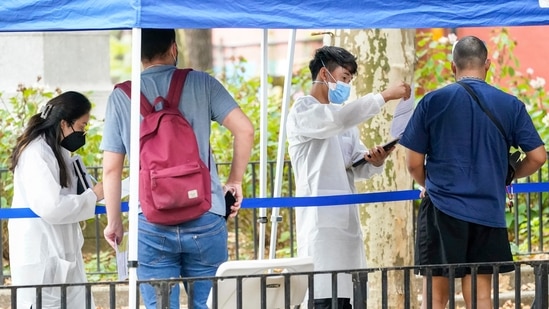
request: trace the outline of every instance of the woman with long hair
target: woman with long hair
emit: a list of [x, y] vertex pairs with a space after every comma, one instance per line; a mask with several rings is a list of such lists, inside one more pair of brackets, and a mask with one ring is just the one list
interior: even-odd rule
[[[101, 183], [78, 194], [77, 189], [77, 178], [70, 154], [85, 145], [85, 129], [90, 117], [91, 104], [85, 96], [77, 92], [68, 91], [48, 101], [39, 113], [31, 117], [23, 133], [18, 139], [11, 156], [11, 169], [14, 174], [14, 192], [12, 208], [29, 208], [39, 217], [10, 219], [8, 224], [10, 251], [10, 264], [12, 285], [28, 285], [78, 283], [87, 283], [81, 249], [84, 241], [79, 222], [94, 216], [96, 201], [103, 199], [103, 187]], [[86, 308], [85, 290], [84, 286], [71, 286], [67, 288], [66, 299], [67, 308]], [[42, 308], [61, 308], [61, 291], [59, 287], [42, 288], [41, 295]], [[17, 308], [35, 308], [37, 295], [34, 288], [18, 289]], [[95, 308], [91, 298], [91, 308]]]

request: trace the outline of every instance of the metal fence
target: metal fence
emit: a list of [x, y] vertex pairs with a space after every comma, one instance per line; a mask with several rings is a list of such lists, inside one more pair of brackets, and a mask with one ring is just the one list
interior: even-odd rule
[[[312, 300], [314, 296], [314, 277], [320, 275], [332, 277], [332, 295], [336, 295], [338, 275], [345, 274], [352, 278], [353, 286], [352, 304], [354, 309], [378, 308], [382, 309], [393, 308], [417, 308], [422, 301], [422, 295], [427, 295], [425, 308], [432, 308], [431, 296], [433, 290], [432, 273], [434, 268], [446, 268], [449, 273], [449, 309], [465, 307], [460, 282], [455, 279], [455, 270], [459, 267], [467, 268], [471, 274], [471, 287], [472, 309], [477, 308], [476, 295], [478, 268], [488, 266], [493, 270], [491, 296], [491, 302], [494, 308], [548, 308], [548, 270], [549, 260], [538, 261], [488, 264], [458, 264], [416, 267], [390, 267], [327, 271], [262, 272], [254, 274], [160, 280], [137, 281], [137, 285], [150, 284], [156, 289], [157, 301], [157, 308], [169, 308], [169, 296], [171, 288], [175, 285], [187, 286], [188, 295], [181, 289], [180, 302], [182, 308], [192, 308], [193, 285], [199, 281], [209, 280], [213, 283], [208, 303], [210, 309], [233, 309], [314, 308]], [[61, 297], [60, 309], [67, 309], [67, 289], [80, 287], [85, 289], [86, 301], [86, 308], [94, 309], [91, 305], [93, 296], [97, 308], [128, 308], [128, 281], [104, 282], [81, 284], [68, 284], [29, 286], [0, 286], [0, 308], [16, 308], [18, 289], [29, 288], [36, 290], [36, 309], [42, 309], [42, 297], [45, 291]], [[426, 273], [425, 293], [422, 293], [422, 278], [413, 275], [421, 270]], [[509, 273], [500, 273], [499, 268], [513, 264], [516, 271]], [[140, 308], [140, 294], [138, 290], [135, 294], [136, 309]], [[333, 296], [332, 301], [333, 308], [337, 309], [337, 300]]]
[[[549, 192], [536, 192], [532, 193], [522, 193], [514, 195], [514, 205], [512, 210], [508, 212], [509, 231], [510, 239], [515, 255], [523, 255], [527, 256], [548, 253], [549, 229]], [[258, 258], [259, 246], [259, 225], [268, 223], [270, 217], [257, 209], [242, 209], [238, 217], [228, 221], [230, 259], [233, 260]], [[84, 231], [87, 236], [85, 248], [93, 253], [95, 264], [94, 269], [87, 272], [91, 275], [102, 275], [115, 274], [114, 270], [107, 270], [102, 260], [102, 250], [111, 250], [103, 239], [102, 233], [106, 218], [102, 216], [95, 216], [95, 218], [86, 221]], [[294, 216], [292, 209], [280, 209], [280, 216], [276, 219], [279, 226], [277, 239], [284, 239], [280, 246], [283, 253], [277, 255], [291, 257], [295, 256], [295, 239]], [[259, 197], [259, 162], [251, 162], [248, 167], [245, 191], [245, 196], [252, 197]], [[292, 170], [289, 162], [285, 162], [282, 179], [284, 196], [294, 196]], [[549, 181], [549, 162], [535, 174], [522, 181], [528, 183], [541, 183]], [[275, 184], [275, 174], [276, 162], [267, 162], [267, 191], [272, 198]], [[0, 229], [0, 239], [4, 240], [0, 245], [0, 252], [6, 257], [5, 251], [6, 235], [3, 235], [5, 229]], [[221, 163], [217, 166], [221, 175], [228, 175], [229, 163]], [[89, 172], [97, 178], [101, 178], [101, 167], [90, 167]], [[4, 278], [10, 275], [2, 259], [2, 271], [0, 275], [0, 282], [4, 282]], [[0, 179], [5, 179], [8, 170], [0, 170]], [[4, 226], [7, 220], [0, 220]], [[266, 240], [271, 232], [267, 230]], [[413, 203], [417, 210], [417, 201]]]

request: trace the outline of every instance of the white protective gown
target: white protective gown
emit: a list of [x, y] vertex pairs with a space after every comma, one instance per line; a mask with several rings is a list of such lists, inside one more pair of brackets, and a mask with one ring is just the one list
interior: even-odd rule
[[[81, 250], [84, 241], [79, 221], [93, 217], [95, 209], [96, 196], [90, 188], [80, 195], [76, 195], [76, 177], [70, 159], [70, 152], [63, 149], [63, 156], [71, 175], [69, 188], [61, 188], [59, 178], [59, 167], [54, 154], [43, 138], [36, 138], [23, 151], [14, 172], [14, 193], [12, 208], [29, 208], [41, 218], [10, 219], [8, 224], [10, 252], [10, 266], [13, 285], [31, 285], [57, 283], [78, 283], [87, 282]], [[67, 288], [67, 307], [72, 309], [85, 308], [85, 293], [84, 286]], [[44, 288], [42, 292], [42, 308], [60, 308], [60, 288]], [[18, 289], [17, 308], [35, 308], [35, 289]], [[92, 309], [96, 306], [92, 303]]]
[[[353, 163], [364, 157], [367, 150], [360, 140], [357, 125], [377, 114], [384, 103], [383, 96], [370, 94], [344, 105], [322, 104], [311, 96], [305, 96], [296, 100], [289, 113], [286, 127], [289, 145], [289, 153], [294, 173], [296, 185], [296, 196], [321, 196], [350, 194], [356, 192], [354, 181], [371, 176], [382, 171], [384, 166], [375, 167], [370, 164], [364, 164], [355, 168], [351, 167]], [[326, 270], [356, 269], [367, 267], [358, 209], [358, 205], [339, 205], [337, 206], [305, 207], [296, 208], [296, 221], [298, 256], [313, 256], [315, 271]], [[317, 275], [315, 279], [314, 292], [315, 299], [332, 297], [330, 275]], [[352, 298], [352, 281], [350, 275], [338, 275], [338, 298]]]

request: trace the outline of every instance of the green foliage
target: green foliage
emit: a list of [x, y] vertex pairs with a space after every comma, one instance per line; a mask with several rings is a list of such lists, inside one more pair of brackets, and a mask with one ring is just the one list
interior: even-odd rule
[[[260, 151], [259, 147], [260, 141], [259, 139], [261, 104], [259, 96], [260, 90], [260, 80], [256, 77], [246, 80], [244, 76], [246, 72], [245, 65], [247, 61], [242, 58], [236, 58], [234, 64], [234, 68], [228, 76], [226, 70], [218, 77], [229, 93], [231, 93], [242, 109], [245, 114], [250, 118], [256, 130], [255, 144], [252, 154], [251, 161], [259, 161]], [[268, 79], [267, 118], [267, 158], [276, 158], [276, 153], [278, 146], [283, 91], [282, 87], [273, 77], [269, 77]], [[212, 125], [212, 148], [216, 154], [216, 162], [230, 162], [232, 153], [225, 151], [232, 140], [229, 131], [216, 123]], [[292, 94], [298, 92], [307, 92], [310, 87], [310, 80], [307, 84], [308, 78], [308, 69], [299, 72], [292, 77]]]
[[[11, 97], [6, 100], [0, 96], [0, 101], [2, 105], [0, 109], [0, 124], [3, 129], [0, 133], [0, 142], [3, 147], [0, 151], [0, 166], [6, 167], [9, 166], [9, 158], [11, 154], [11, 150], [15, 144], [17, 137], [22, 133], [27, 122], [30, 117], [38, 112], [38, 106], [43, 104], [54, 96], [54, 92], [44, 90], [40, 85], [34, 87], [30, 87], [20, 84], [17, 89], [16, 96]], [[38, 83], [42, 79], [38, 76]]]
[[112, 30], [110, 37], [110, 65], [111, 79], [113, 83], [117, 83], [126, 80], [130, 79], [131, 75], [131, 35], [130, 31], [120, 30]]
[[549, 207], [545, 206], [549, 204], [549, 194], [545, 193], [533, 193], [520, 196], [516, 202], [518, 204], [514, 211], [505, 213], [510, 233], [513, 242], [511, 247], [514, 255], [519, 256], [525, 256], [532, 252], [546, 252], [549, 245], [549, 230], [546, 228], [549, 227]]
[[[545, 88], [545, 80], [534, 75], [534, 69], [528, 69], [526, 73], [519, 72], [519, 60], [513, 53], [517, 43], [510, 35], [506, 28], [493, 29], [490, 40], [487, 44], [492, 65], [488, 73], [487, 82], [503, 90], [516, 96], [523, 102], [543, 140], [549, 140], [549, 97]], [[544, 243], [540, 245], [541, 238], [537, 235], [548, 233], [542, 228], [549, 226], [548, 216], [549, 208], [549, 193], [536, 193], [529, 196], [524, 194], [519, 195], [515, 207], [516, 215], [510, 212], [506, 214], [513, 251], [516, 255], [529, 250], [531, 245], [535, 251], [542, 247], [547, 250], [549, 244], [549, 234], [543, 238]], [[438, 40], [434, 40], [431, 33], [418, 33], [416, 54], [418, 61], [415, 72], [416, 98], [421, 98], [424, 94], [455, 81], [450, 65], [452, 46], [455, 40], [455, 36], [444, 37]], [[548, 182], [548, 172], [546, 164], [537, 174], [527, 178], [531, 182]], [[544, 214], [541, 221], [538, 215], [540, 211]], [[517, 232], [514, 228], [516, 221], [518, 225]], [[532, 243], [528, 243], [528, 239], [532, 239]]]
[[107, 250], [100, 253], [98, 258], [95, 254], [93, 255], [84, 255], [85, 270], [87, 277], [88, 281], [92, 282], [111, 281], [117, 281], [117, 267], [116, 256], [113, 250]]
[[[246, 59], [236, 57], [233, 69], [230, 74], [225, 71], [218, 78], [239, 104], [243, 111], [251, 120], [256, 131], [251, 160], [252, 164], [244, 176], [243, 183], [244, 197], [253, 197], [258, 196], [260, 192], [253, 192], [253, 188], [259, 188], [260, 133], [260, 123], [261, 105], [259, 94], [261, 90], [259, 78], [244, 79]], [[267, 105], [267, 158], [273, 158], [269, 163], [267, 171], [267, 179], [274, 175], [276, 162], [272, 160], [277, 156], [283, 93], [282, 81], [269, 77]], [[232, 162], [232, 134], [225, 128], [214, 122], [212, 129], [211, 147], [217, 162]], [[245, 238], [253, 244], [253, 238], [255, 222], [252, 211], [243, 210], [239, 214], [239, 237]], [[295, 74], [292, 78], [292, 95], [299, 91], [307, 92], [311, 84], [308, 69], [303, 69]], [[229, 174], [230, 164], [220, 164], [218, 168], [220, 179], [223, 184]], [[281, 196], [289, 196], [289, 181], [282, 181]], [[289, 222], [284, 220], [279, 224], [278, 233], [289, 230]], [[286, 164], [283, 173], [285, 180], [292, 176]], [[289, 209], [281, 209], [280, 214], [284, 219], [288, 217]], [[273, 183], [268, 182], [266, 192], [273, 192]], [[285, 248], [289, 248], [289, 240], [279, 244]], [[266, 231], [266, 239], [270, 239], [270, 231]], [[233, 223], [229, 220], [229, 229], [233, 228]], [[289, 160], [286, 154], [285, 160]], [[289, 252], [286, 256], [292, 256]]]

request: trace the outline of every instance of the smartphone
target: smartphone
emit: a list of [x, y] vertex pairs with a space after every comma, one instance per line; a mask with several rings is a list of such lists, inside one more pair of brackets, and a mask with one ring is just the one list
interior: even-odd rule
[[[401, 137], [399, 137], [392, 140], [382, 146], [385, 151], [389, 151], [391, 149], [399, 142], [400, 138]], [[354, 165], [351, 166], [356, 167], [360, 165], [368, 162], [363, 158], [358, 161], [352, 164]], [[370, 157], [370, 155], [367, 156]]]
[[382, 146], [385, 151], [387, 151], [391, 149], [393, 147], [399, 142], [400, 138], [401, 137], [397, 138], [387, 143]]
[[227, 191], [225, 195], [225, 199], [226, 209], [225, 219], [227, 220], [229, 216], [231, 213], [231, 206], [235, 205], [236, 199], [232, 193], [231, 191]]

